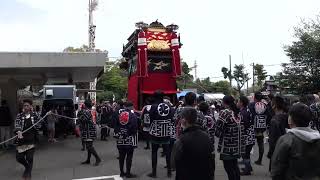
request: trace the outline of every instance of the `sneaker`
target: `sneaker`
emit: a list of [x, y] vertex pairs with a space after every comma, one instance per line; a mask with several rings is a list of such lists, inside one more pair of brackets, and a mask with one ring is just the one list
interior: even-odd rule
[[90, 161], [85, 161], [80, 164], [84, 165], [90, 164]]
[[98, 165], [102, 162], [101, 161], [99, 158], [98, 161], [97, 159], [94, 165], [95, 166], [100, 166]]
[[120, 175], [120, 177], [125, 177], [127, 175], [125, 173], [121, 172]]

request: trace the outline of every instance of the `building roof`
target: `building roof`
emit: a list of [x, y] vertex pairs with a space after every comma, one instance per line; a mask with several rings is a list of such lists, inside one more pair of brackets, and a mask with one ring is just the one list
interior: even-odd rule
[[104, 68], [107, 54], [105, 53], [84, 53], [38, 52], [0, 52], [0, 83], [6, 83], [10, 79], [15, 81], [21, 85], [54, 83], [81, 82], [92, 82]]

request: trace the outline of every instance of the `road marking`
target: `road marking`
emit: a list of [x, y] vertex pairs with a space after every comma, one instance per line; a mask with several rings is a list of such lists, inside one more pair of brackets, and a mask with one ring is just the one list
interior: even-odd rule
[[124, 180], [119, 176], [121, 175], [115, 175], [113, 176], [108, 176], [94, 177], [87, 178], [77, 179], [72, 179], [75, 180], [101, 180], [113, 178], [115, 180]]

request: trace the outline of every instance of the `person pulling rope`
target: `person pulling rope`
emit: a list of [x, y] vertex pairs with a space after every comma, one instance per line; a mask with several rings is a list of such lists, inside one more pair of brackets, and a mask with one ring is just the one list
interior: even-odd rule
[[37, 125], [44, 120], [47, 116], [51, 115], [55, 115], [55, 116], [68, 119], [75, 120], [78, 118], [72, 118], [65, 116], [53, 113], [49, 111], [49, 112], [46, 113], [45, 116], [43, 116], [40, 120], [35, 123], [30, 127], [20, 133], [19, 133], [16, 135], [2, 142], [0, 142], [0, 145], [4, 144], [10, 141], [15, 140], [19, 136], [25, 133]]

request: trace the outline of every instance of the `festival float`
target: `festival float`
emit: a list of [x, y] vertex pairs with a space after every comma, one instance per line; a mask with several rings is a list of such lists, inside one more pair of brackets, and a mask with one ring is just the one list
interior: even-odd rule
[[119, 67], [128, 71], [128, 90], [127, 99], [134, 104], [135, 109], [140, 110], [148, 97], [153, 95], [156, 90], [161, 90], [166, 96], [170, 98], [172, 103], [176, 102], [177, 85], [176, 80], [181, 74], [181, 65], [180, 50], [181, 46], [180, 37], [177, 32], [178, 26], [174, 24], [166, 26], [156, 20], [149, 25], [142, 22], [136, 23], [136, 29], [128, 39], [128, 43], [124, 45], [122, 55], [125, 60]]

